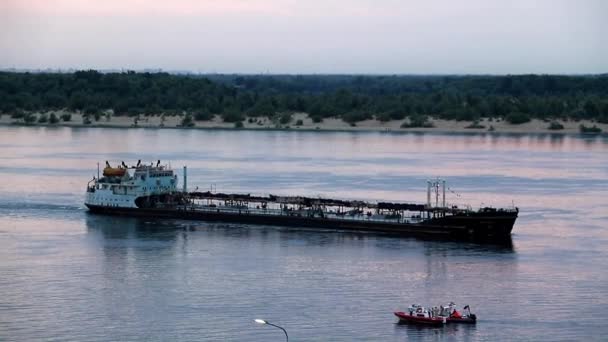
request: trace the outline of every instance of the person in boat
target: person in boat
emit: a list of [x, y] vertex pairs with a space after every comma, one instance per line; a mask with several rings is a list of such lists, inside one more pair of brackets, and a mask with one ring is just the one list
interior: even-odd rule
[[450, 311], [450, 317], [453, 318], [462, 318], [462, 317], [461, 313], [457, 311], [456, 305], [454, 302], [450, 302], [448, 306], [448, 307]]
[[454, 310], [450, 316], [452, 318], [462, 318], [462, 315], [457, 311], [459, 310], [455, 309]]

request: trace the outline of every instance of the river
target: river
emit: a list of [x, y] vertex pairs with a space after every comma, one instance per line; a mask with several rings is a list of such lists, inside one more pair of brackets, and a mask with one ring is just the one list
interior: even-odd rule
[[[259, 317], [286, 328], [291, 341], [402, 341], [408, 339], [435, 341], [445, 339], [480, 341], [515, 340], [603, 340], [608, 333], [604, 315], [608, 302], [608, 136], [338, 132], [67, 128], [2, 126], [0, 134], [0, 340], [31, 341], [280, 341], [285, 338], [280, 330], [252, 322]], [[426, 201], [426, 179], [440, 177], [448, 180], [448, 203], [521, 208], [510, 245], [480, 245], [475, 243], [422, 240], [387, 235], [174, 220], [147, 220], [91, 215], [83, 205], [85, 185], [97, 172], [97, 163], [107, 160], [134, 164], [137, 160], [170, 162], [181, 176], [181, 166], [188, 165], [188, 187], [226, 192], [320, 196], [350, 199]], [[399, 325], [392, 313], [415, 303], [438, 305], [451, 301], [470, 306], [480, 320], [475, 326], [451, 325], [439, 328]]]

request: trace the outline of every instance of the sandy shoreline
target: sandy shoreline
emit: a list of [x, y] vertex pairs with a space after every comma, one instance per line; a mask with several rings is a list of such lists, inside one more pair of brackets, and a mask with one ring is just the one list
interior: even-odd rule
[[[574, 121], [556, 120], [565, 127], [560, 130], [549, 130], [549, 122], [535, 119], [527, 123], [514, 125], [504, 121], [490, 120], [486, 118], [479, 121], [480, 128], [467, 128], [472, 122], [435, 119], [430, 120], [434, 127], [426, 128], [401, 128], [402, 123], [407, 120], [395, 120], [387, 122], [381, 122], [377, 120], [367, 120], [359, 122], [354, 126], [339, 119], [334, 118], [326, 119], [319, 123], [315, 123], [304, 113], [297, 113], [293, 115], [290, 123], [282, 125], [267, 118], [254, 118], [252, 122], [244, 120], [242, 129], [260, 129], [264, 130], [275, 129], [288, 130], [353, 131], [404, 132], [486, 132], [509, 133], [580, 133], [579, 125], [583, 124], [588, 127], [595, 125], [602, 129], [603, 134], [608, 132], [608, 124], [597, 123], [588, 120]], [[196, 121], [193, 127], [181, 127], [182, 116], [165, 116], [164, 119], [159, 115], [145, 116], [141, 115], [135, 124], [135, 117], [121, 116], [111, 116], [109, 120], [103, 115], [98, 122], [92, 119], [90, 124], [83, 124], [83, 116], [79, 113], [71, 113], [71, 121], [66, 122], [62, 121], [55, 124], [35, 122], [27, 125], [34, 126], [91, 127], [124, 128], [156, 128], [215, 129], [235, 129], [235, 124], [224, 122], [217, 116], [208, 121]], [[9, 115], [5, 114], [0, 117], [0, 125], [25, 125], [24, 120], [13, 118]], [[62, 111], [46, 112], [47, 116], [54, 112], [58, 117], [67, 112]], [[301, 119], [301, 125], [295, 125]], [[43, 115], [37, 112], [36, 117]]]

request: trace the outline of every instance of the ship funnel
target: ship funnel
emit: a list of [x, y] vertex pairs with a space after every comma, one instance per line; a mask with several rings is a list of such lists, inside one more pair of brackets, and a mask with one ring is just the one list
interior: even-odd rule
[[187, 168], [185, 165], [183, 168], [183, 193], [187, 193]]

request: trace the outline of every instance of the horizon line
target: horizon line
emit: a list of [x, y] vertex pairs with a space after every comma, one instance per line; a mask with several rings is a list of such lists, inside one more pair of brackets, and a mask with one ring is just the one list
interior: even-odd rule
[[25, 73], [23, 72], [36, 73], [43, 73], [68, 74], [80, 71], [95, 71], [103, 74], [116, 73], [126, 73], [130, 72], [141, 73], [150, 73], [152, 74], [165, 73], [173, 75], [193, 75], [197, 76], [212, 75], [227, 75], [250, 76], [434, 76], [438, 77], [445, 76], [522, 76], [530, 75], [541, 76], [607, 76], [608, 72], [588, 73], [580, 72], [582, 73], [536, 73], [532, 72], [522, 73], [421, 73], [364, 73], [360, 72], [346, 73], [341, 72], [339, 73], [323, 72], [315, 73], [297, 73], [281, 72], [277, 73], [267, 72], [206, 72], [199, 71], [173, 69], [167, 70], [160, 68], [140, 68], [136, 69], [124, 68], [102, 68], [98, 69], [92, 68], [32, 68], [0, 67], [0, 72]]

